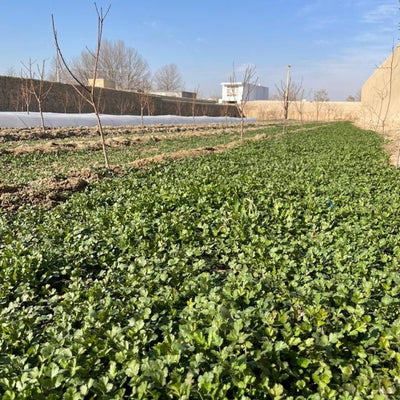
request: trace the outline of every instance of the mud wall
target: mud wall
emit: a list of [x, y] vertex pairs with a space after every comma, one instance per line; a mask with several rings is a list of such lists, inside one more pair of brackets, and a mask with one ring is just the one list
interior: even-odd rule
[[[364, 129], [371, 129], [379, 132], [390, 133], [400, 131], [400, 45], [398, 45], [393, 52], [375, 71], [362, 87], [361, 102], [294, 102], [290, 103], [289, 114], [290, 119], [309, 121], [314, 120], [324, 121], [347, 120], [352, 122]], [[262, 120], [283, 118], [283, 101], [259, 101], [247, 103], [245, 110], [248, 116], [254, 117]]]
[[[301, 102], [290, 102], [288, 118], [290, 119], [308, 121], [350, 121], [357, 122], [360, 118], [361, 102], [309, 102], [303, 101]], [[282, 101], [255, 101], [246, 103], [245, 112], [248, 117], [254, 117], [260, 120], [283, 119], [284, 110]]]
[[[120, 115], [141, 115], [141, 103], [144, 104], [144, 115], [173, 115], [192, 116], [193, 101], [189, 99], [151, 95], [146, 96], [146, 102], [143, 101], [143, 94], [132, 92], [100, 88], [96, 88], [96, 95], [98, 102], [100, 113]], [[94, 112], [89, 104], [85, 102], [72, 86], [68, 84], [44, 82], [44, 91], [50, 88], [49, 94], [42, 103], [44, 112], [75, 113], [90, 113]], [[29, 80], [13, 77], [0, 76], [0, 111], [26, 111], [28, 107], [30, 111], [38, 111], [38, 104], [34, 97], [28, 95]], [[238, 116], [236, 108], [232, 106], [224, 106], [211, 101], [196, 99], [194, 103], [195, 115], [220, 116]], [[39, 87], [40, 81], [33, 81], [35, 85]]]
[[392, 131], [400, 128], [400, 45], [394, 49], [392, 54], [375, 71], [363, 86], [361, 94], [361, 100], [363, 105], [361, 119], [372, 129], [379, 131]]

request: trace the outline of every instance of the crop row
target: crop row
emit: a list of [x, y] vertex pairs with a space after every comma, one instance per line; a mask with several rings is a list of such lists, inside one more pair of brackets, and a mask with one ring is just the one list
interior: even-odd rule
[[0, 391], [5, 399], [87, 399], [91, 398], [186, 399], [385, 399], [400, 396], [399, 240], [400, 212], [399, 172], [388, 166], [378, 135], [340, 122], [314, 131], [301, 132], [274, 140], [250, 142], [224, 153], [160, 165], [118, 179], [104, 181], [49, 212], [27, 209], [16, 214], [3, 214], [0, 220]]
[[[31, 142], [32, 146], [38, 147], [37, 151], [28, 152], [18, 155], [4, 153], [0, 155], [0, 161], [3, 166], [0, 172], [0, 180], [5, 184], [20, 184], [29, 182], [33, 180], [64, 176], [68, 174], [73, 169], [78, 170], [93, 166], [98, 168], [102, 166], [104, 158], [101, 149], [100, 140], [96, 149], [86, 148], [76, 149], [67, 145], [75, 143], [68, 140], [56, 143], [64, 143], [67, 150], [50, 151], [46, 150], [46, 142], [38, 141]], [[144, 137], [138, 137], [144, 141], [127, 146], [112, 147], [107, 150], [112, 164], [124, 165], [138, 159], [180, 150], [185, 150], [205, 146], [213, 146], [223, 144], [239, 139], [238, 131], [222, 132], [212, 132], [212, 135], [206, 135], [191, 136], [187, 134], [175, 134], [166, 139], [162, 136], [155, 136], [149, 140], [143, 140]], [[253, 137], [261, 132], [273, 135], [283, 129], [275, 125], [266, 129], [250, 129], [246, 131], [245, 138]], [[300, 126], [290, 126], [288, 131], [298, 129]], [[125, 135], [127, 139], [133, 135]], [[304, 127], [313, 126], [311, 123]], [[43, 144], [41, 150], [39, 144]]]

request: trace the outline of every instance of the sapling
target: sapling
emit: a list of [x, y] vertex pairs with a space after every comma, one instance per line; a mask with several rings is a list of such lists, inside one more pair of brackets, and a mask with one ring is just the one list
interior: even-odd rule
[[98, 130], [101, 138], [102, 148], [106, 170], [110, 170], [106, 146], [105, 144], [104, 133], [100, 117], [99, 104], [95, 89], [99, 63], [103, 28], [104, 21], [109, 12], [111, 6], [110, 4], [104, 14], [102, 7], [100, 10], [95, 2], [95, 7], [98, 19], [97, 30], [97, 40], [96, 51], [91, 55], [94, 57], [93, 76], [92, 86], [88, 87], [85, 83], [74, 74], [66, 61], [64, 56], [60, 48], [58, 40], [56, 28], [55, 27], [54, 17], [52, 14], [52, 22], [53, 32], [57, 54], [57, 56], [62, 66], [62, 70], [65, 74], [67, 79], [79, 95], [92, 107], [96, 117]]

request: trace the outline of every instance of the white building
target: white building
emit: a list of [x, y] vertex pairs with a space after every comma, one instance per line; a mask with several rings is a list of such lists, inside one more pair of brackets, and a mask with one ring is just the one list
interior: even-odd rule
[[269, 88], [264, 86], [251, 84], [245, 84], [242, 82], [225, 82], [221, 83], [222, 87], [222, 98], [220, 102], [233, 103], [239, 103], [243, 101], [268, 100], [269, 92]]
[[150, 91], [151, 94], [155, 94], [156, 95], [172, 97], [196, 99], [197, 97], [197, 93], [193, 92], [185, 91]]
[[[116, 85], [114, 81], [106, 79], [100, 78], [96, 78], [95, 83], [95, 87], [105, 88], [112, 89], [116, 89]], [[93, 79], [88, 79], [88, 86], [93, 86]]]

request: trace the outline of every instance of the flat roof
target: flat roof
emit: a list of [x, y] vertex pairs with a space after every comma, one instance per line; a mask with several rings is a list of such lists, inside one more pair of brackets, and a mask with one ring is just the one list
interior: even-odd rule
[[243, 85], [243, 82], [224, 82], [220, 84], [223, 85], [229, 85], [236, 86]]

